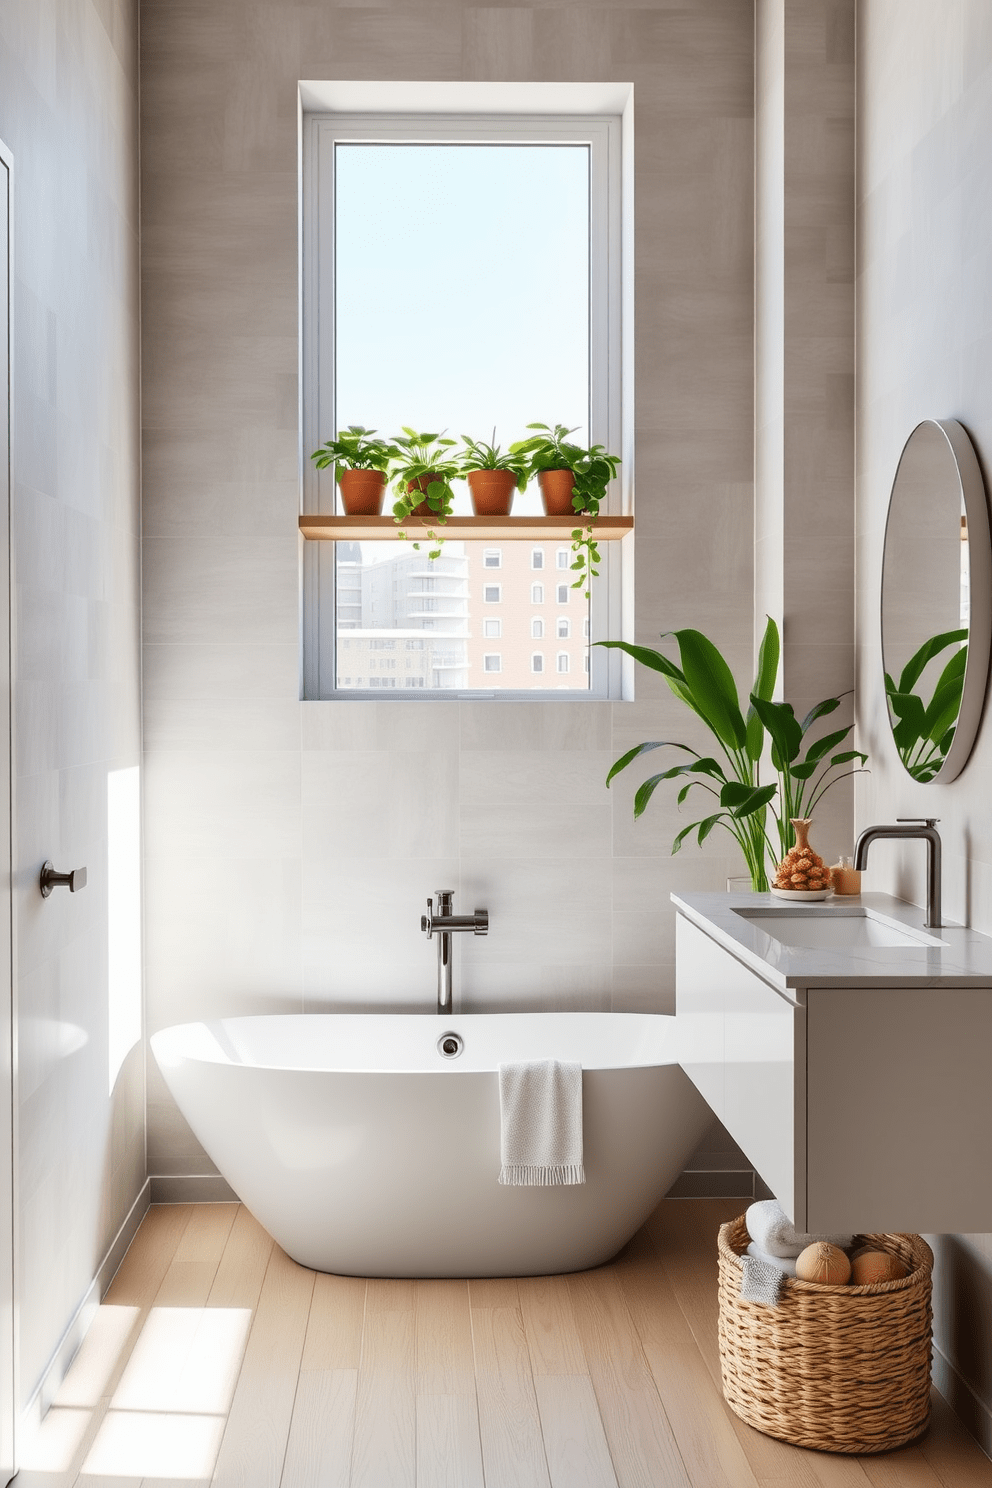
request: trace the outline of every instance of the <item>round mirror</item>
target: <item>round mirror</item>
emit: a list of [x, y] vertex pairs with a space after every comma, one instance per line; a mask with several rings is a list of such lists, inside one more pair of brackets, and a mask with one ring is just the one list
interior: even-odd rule
[[949, 782], [963, 770], [977, 733], [986, 690], [992, 622], [992, 548], [984, 484], [972, 442], [959, 422], [926, 420], [914, 429], [902, 452], [891, 493], [884, 542], [881, 607], [884, 682], [894, 741], [905, 769], [919, 783]]

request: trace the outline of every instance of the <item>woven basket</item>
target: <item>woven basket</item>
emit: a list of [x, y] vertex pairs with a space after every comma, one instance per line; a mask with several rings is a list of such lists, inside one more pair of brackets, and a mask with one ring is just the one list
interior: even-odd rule
[[867, 1286], [826, 1286], [784, 1278], [777, 1308], [741, 1299], [742, 1257], [750, 1240], [743, 1217], [722, 1226], [719, 1233], [719, 1342], [724, 1396], [733, 1411], [754, 1428], [794, 1445], [840, 1453], [875, 1453], [897, 1448], [921, 1435], [930, 1419], [931, 1287], [932, 1251], [918, 1235], [864, 1234], [855, 1239], [896, 1256], [911, 1269], [906, 1279]]

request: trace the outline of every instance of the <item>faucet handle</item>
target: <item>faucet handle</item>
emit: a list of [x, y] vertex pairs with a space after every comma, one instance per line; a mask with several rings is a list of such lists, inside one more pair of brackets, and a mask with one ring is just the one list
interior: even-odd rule
[[897, 822], [904, 823], [922, 823], [931, 828], [935, 826], [940, 819], [927, 817], [914, 817], [912, 818], [896, 818]]
[[428, 897], [427, 904], [427, 914], [421, 917], [421, 931], [427, 934], [428, 939], [432, 938], [433, 928], [433, 899]]

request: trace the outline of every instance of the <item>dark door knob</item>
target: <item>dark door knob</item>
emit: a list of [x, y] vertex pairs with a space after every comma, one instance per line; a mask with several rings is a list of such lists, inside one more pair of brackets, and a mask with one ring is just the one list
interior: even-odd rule
[[42, 896], [48, 898], [55, 887], [64, 886], [69, 888], [70, 892], [76, 892], [86, 887], [87, 879], [87, 871], [85, 867], [78, 868], [66, 873], [62, 873], [55, 870], [51, 861], [46, 861], [42, 867], [40, 877], [40, 887]]

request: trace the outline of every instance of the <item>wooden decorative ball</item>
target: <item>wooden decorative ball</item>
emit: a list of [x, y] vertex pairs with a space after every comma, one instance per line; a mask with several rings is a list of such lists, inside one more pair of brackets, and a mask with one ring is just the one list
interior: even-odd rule
[[827, 1242], [815, 1242], [802, 1251], [796, 1261], [796, 1275], [799, 1280], [825, 1285], [842, 1285], [848, 1282], [851, 1275], [851, 1264], [846, 1254], [837, 1247]]
[[896, 1257], [887, 1252], [875, 1250], [864, 1250], [851, 1261], [851, 1281], [853, 1285], [871, 1285], [903, 1279], [908, 1275], [907, 1267]]

